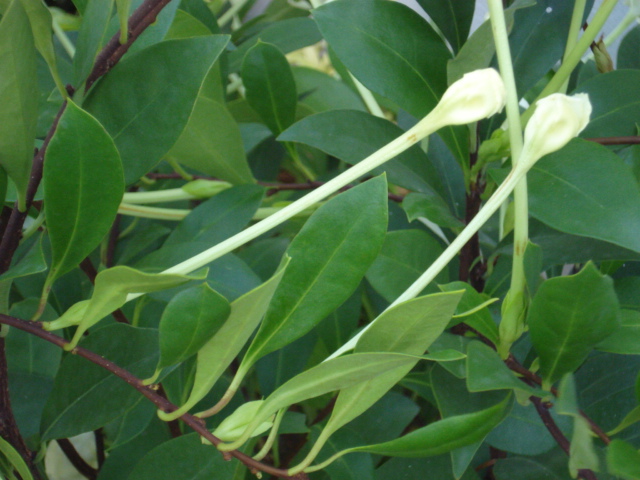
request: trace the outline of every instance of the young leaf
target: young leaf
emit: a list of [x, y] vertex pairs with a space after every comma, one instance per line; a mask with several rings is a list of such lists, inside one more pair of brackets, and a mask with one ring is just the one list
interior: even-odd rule
[[164, 311], [159, 324], [160, 346], [160, 359], [156, 370], [182, 362], [199, 351], [220, 328], [230, 314], [230, 306], [226, 299], [214, 290], [205, 282], [199, 286], [190, 288], [179, 293], [170, 301]]
[[141, 272], [125, 266], [118, 266], [101, 271], [96, 277], [94, 291], [91, 299], [81, 301], [74, 305], [57, 320], [45, 324], [45, 328], [52, 330], [73, 325], [78, 326], [72, 341], [64, 348], [70, 350], [75, 347], [85, 331], [110, 313], [124, 305], [128, 294], [133, 293], [148, 293], [173, 287], [195, 279], [202, 279], [205, 275], [152, 274]]
[[173, 145], [179, 137], [187, 123], [204, 78], [228, 42], [228, 36], [219, 35], [166, 41], [151, 46], [124, 59], [92, 89], [84, 104], [87, 110], [96, 116], [112, 136], [121, 155], [127, 184], [133, 183], [150, 170]]
[[52, 252], [52, 264], [47, 282], [52, 282], [76, 266], [99, 244], [113, 223], [124, 191], [123, 174], [119, 156], [113, 141], [96, 119], [69, 101], [47, 150], [45, 160], [43, 179], [46, 217]]
[[551, 384], [558, 380], [565, 374], [576, 370], [595, 346], [614, 331], [619, 326], [619, 304], [610, 278], [601, 275], [593, 264], [589, 263], [576, 275], [552, 278], [544, 282], [533, 299], [528, 314], [528, 321], [532, 343], [540, 358], [541, 373], [547, 383]]
[[18, 451], [7, 441], [0, 437], [0, 453], [8, 460], [10, 465], [20, 476], [24, 480], [33, 480], [33, 477], [26, 463]]
[[204, 173], [230, 182], [234, 184], [254, 183], [253, 177], [247, 162], [238, 125], [224, 105], [208, 98], [199, 96], [195, 104], [194, 109], [185, 128], [177, 142], [166, 156], [172, 158], [184, 165]]
[[383, 241], [387, 220], [387, 189], [385, 177], [380, 176], [345, 192], [332, 199], [315, 212], [292, 242], [287, 252], [292, 260], [275, 294], [265, 318], [244, 359], [239, 371], [245, 372], [261, 357], [284, 346], [305, 334], [349, 297], [359, 284], [364, 274], [377, 255]]
[[622, 440], [616, 439], [611, 442], [607, 448], [607, 470], [613, 475], [629, 480], [635, 480], [640, 478], [640, 455], [634, 446]]
[[259, 41], [245, 55], [242, 67], [242, 75], [243, 83], [246, 89], [246, 98], [250, 105], [258, 114], [274, 134], [279, 134], [292, 124], [295, 119], [297, 100], [295, 81], [288, 62], [285, 56], [276, 46]]
[[184, 414], [206, 395], [239, 352], [251, 335], [266, 312], [274, 292], [280, 282], [289, 262], [288, 256], [279, 270], [266, 282], [231, 303], [231, 310], [227, 320], [218, 331], [198, 352], [194, 382], [188, 400], [177, 410], [168, 414], [163, 412], [158, 414], [164, 421], [170, 421]]
[[24, 210], [24, 201], [31, 168], [38, 115], [38, 98], [35, 45], [29, 18], [21, 0], [12, 0], [5, 11], [0, 22], [0, 104], [2, 108], [0, 118], [0, 164], [16, 185], [20, 208]]

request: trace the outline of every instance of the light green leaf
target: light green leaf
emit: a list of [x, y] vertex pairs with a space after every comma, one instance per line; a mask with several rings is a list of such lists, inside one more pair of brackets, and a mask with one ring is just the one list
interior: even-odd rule
[[297, 96], [295, 82], [288, 61], [282, 52], [274, 45], [260, 41], [245, 54], [242, 68], [242, 75], [243, 83], [246, 89], [246, 98], [249, 104], [256, 112], [275, 135], [282, 132], [294, 122], [296, 114]]
[[272, 297], [286, 269], [290, 259], [286, 258], [279, 271], [263, 284], [242, 296], [231, 303], [231, 311], [227, 320], [218, 331], [198, 352], [195, 377], [192, 389], [188, 399], [180, 408], [173, 412], [160, 414], [161, 418], [166, 421], [173, 420], [185, 413], [203, 398], [204, 398], [240, 351], [251, 335], [266, 312]]
[[0, 163], [16, 186], [20, 208], [24, 211], [26, 190], [29, 179], [34, 148], [34, 141], [36, 133], [38, 104], [38, 96], [36, 68], [36, 51], [30, 22], [21, 0], [12, 0], [0, 21], [0, 103], [2, 107], [0, 118]]
[[120, 43], [125, 44], [128, 39], [128, 22], [129, 12], [131, 5], [131, 0], [116, 0], [117, 12], [120, 30]]
[[30, 471], [24, 460], [16, 449], [8, 442], [1, 437], [0, 438], [0, 453], [6, 457], [10, 464], [17, 472], [21, 476], [23, 480], [33, 480], [33, 476], [32, 476]]
[[101, 241], [108, 232], [115, 218], [124, 191], [123, 174], [119, 156], [113, 141], [96, 119], [69, 101], [46, 152], [43, 179], [46, 217], [52, 252], [52, 264], [48, 279], [49, 284], [79, 264]]
[[112, 136], [121, 155], [125, 174], [125, 183], [131, 184], [148, 172], [175, 143], [187, 124], [204, 78], [229, 41], [228, 35], [210, 36], [166, 41], [151, 46], [124, 59], [92, 89], [84, 104], [87, 110], [96, 116]]
[[612, 436], [622, 431], [628, 427], [640, 421], [640, 406], [637, 406], [626, 415], [619, 425], [612, 430], [606, 433], [608, 436]]
[[616, 439], [607, 446], [607, 467], [610, 474], [629, 480], [638, 480], [640, 477], [640, 455], [634, 446], [622, 440]]
[[206, 274], [200, 275], [156, 274], [145, 273], [125, 266], [117, 266], [102, 271], [96, 276], [94, 291], [91, 299], [79, 302], [74, 305], [56, 321], [45, 324], [45, 328], [52, 330], [77, 324], [78, 327], [72, 341], [64, 348], [70, 350], [75, 347], [85, 331], [110, 313], [124, 305], [128, 294], [133, 293], [148, 293], [174, 287], [195, 279], [203, 279]]
[[160, 358], [157, 370], [182, 362], [200, 350], [215, 334], [223, 324], [229, 315], [230, 309], [229, 303], [223, 296], [216, 292], [205, 282], [199, 286], [190, 288], [179, 293], [170, 301], [164, 311], [159, 324], [160, 346]]
[[380, 176], [345, 192], [332, 199], [317, 210], [306, 223], [290, 245], [287, 251], [292, 260], [274, 296], [265, 318], [240, 367], [239, 372], [245, 372], [261, 357], [284, 346], [305, 334], [349, 297], [356, 288], [381, 247], [387, 223], [387, 189], [385, 176]]
[[615, 331], [619, 324], [619, 307], [612, 280], [608, 277], [601, 275], [592, 263], [588, 263], [577, 275], [551, 278], [542, 284], [532, 301], [528, 315], [531, 340], [540, 358], [541, 373], [546, 382], [551, 384], [560, 379], [564, 374], [575, 371], [583, 362], [596, 344]]
[[230, 182], [234, 184], [253, 183], [254, 179], [248, 165], [243, 146], [239, 128], [237, 124], [224, 105], [205, 97], [199, 96], [188, 122], [180, 137], [167, 155], [182, 164], [198, 171]]

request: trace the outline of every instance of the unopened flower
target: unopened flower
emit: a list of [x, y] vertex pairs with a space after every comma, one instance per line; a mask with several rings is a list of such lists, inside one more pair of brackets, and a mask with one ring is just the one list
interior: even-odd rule
[[502, 79], [495, 69], [489, 68], [473, 71], [466, 74], [448, 88], [435, 108], [423, 121], [436, 122], [439, 126], [469, 124], [491, 116], [501, 111], [505, 105], [506, 93]]
[[[224, 419], [216, 429], [211, 433], [215, 436], [226, 442], [232, 442], [240, 438], [249, 424], [253, 421], [264, 401], [258, 400], [245, 403], [239, 407], [228, 417]], [[269, 430], [273, 424], [273, 415], [268, 421], [264, 422], [252, 432], [251, 436], [257, 436]]]
[[640, 0], [624, 0], [625, 6], [626, 4], [629, 8], [629, 14], [635, 16], [635, 17], [640, 19]]
[[582, 93], [571, 96], [560, 94], [552, 94], [536, 102], [536, 108], [525, 129], [522, 158], [529, 162], [534, 162], [543, 156], [558, 150], [579, 134], [588, 124], [592, 108], [587, 94]]

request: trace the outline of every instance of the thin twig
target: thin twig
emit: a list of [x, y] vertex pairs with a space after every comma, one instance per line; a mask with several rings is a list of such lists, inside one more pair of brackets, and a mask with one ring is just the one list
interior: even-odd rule
[[91, 466], [83, 459], [69, 439], [64, 438], [56, 440], [63, 453], [76, 470], [88, 479], [91, 480], [95, 480], [98, 475], [98, 470]]
[[585, 140], [604, 145], [622, 145], [629, 144], [627, 145], [636, 144], [640, 144], [640, 136], [619, 136], [617, 137], [606, 137], [588, 138]]
[[[168, 413], [177, 410], [177, 406], [173, 404], [150, 387], [143, 385], [142, 380], [136, 377], [126, 370], [116, 365], [98, 354], [78, 346], [70, 352], [80, 356], [105, 369], [125, 381], [152, 402], [160, 409]], [[39, 323], [20, 319], [0, 314], [0, 323], [8, 325], [34, 335], [62, 348], [70, 342], [42, 329]], [[255, 460], [239, 451], [224, 452], [236, 458], [253, 471], [260, 471], [280, 478], [296, 480], [308, 480], [307, 474], [301, 473], [294, 476], [289, 476], [286, 470], [274, 467]], [[215, 446], [219, 445], [223, 441], [210, 433], [202, 420], [190, 414], [183, 414], [179, 419]]]

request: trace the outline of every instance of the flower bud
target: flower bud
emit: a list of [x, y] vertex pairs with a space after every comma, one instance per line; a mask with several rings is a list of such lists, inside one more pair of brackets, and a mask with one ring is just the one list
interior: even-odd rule
[[597, 42], [594, 42], [591, 46], [592, 51], [596, 65], [597, 70], [601, 73], [605, 73], [610, 72], [614, 70], [613, 61], [607, 49], [603, 39], [601, 39]]
[[[211, 433], [215, 436], [226, 442], [232, 442], [240, 438], [246, 429], [256, 416], [260, 408], [265, 400], [258, 400], [245, 403], [239, 407], [228, 417], [224, 419], [216, 429]], [[257, 436], [269, 430], [273, 424], [273, 415], [269, 421], [264, 422], [252, 432], [251, 436]]]
[[639, 20], [640, 20], [640, 0], [624, 0], [624, 2], [629, 8], [629, 14], [633, 15], [634, 16]]
[[584, 129], [588, 123], [592, 108], [587, 94], [583, 93], [572, 96], [561, 94], [552, 94], [536, 102], [536, 108], [525, 129], [523, 150], [521, 158], [527, 162], [534, 162], [543, 156], [558, 150], [564, 146]]
[[460, 125], [472, 123], [491, 116], [501, 111], [505, 105], [506, 93], [502, 79], [495, 69], [489, 68], [473, 71], [466, 74], [447, 89], [436, 107], [426, 118], [436, 122], [441, 126], [450, 125]]

